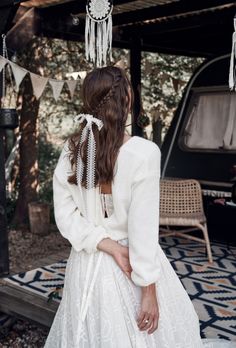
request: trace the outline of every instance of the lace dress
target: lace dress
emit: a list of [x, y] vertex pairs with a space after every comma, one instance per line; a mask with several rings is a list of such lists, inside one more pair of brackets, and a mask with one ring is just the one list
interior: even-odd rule
[[[151, 336], [145, 331], [139, 331], [136, 321], [140, 308], [141, 289], [135, 285], [120, 269], [112, 257], [104, 252], [98, 268], [100, 251], [95, 254], [91, 270], [97, 269], [97, 278], [91, 296], [85, 319], [81, 325], [79, 315], [83, 299], [84, 286], [87, 282], [86, 277], [89, 265], [88, 264], [89, 255], [84, 251], [77, 252], [72, 248], [67, 262], [63, 295], [45, 344], [44, 348], [233, 348], [235, 344], [224, 340], [208, 340], [200, 338], [198, 318], [191, 301], [172, 267], [161, 248], [159, 250], [162, 275], [160, 282], [156, 284], [160, 315], [158, 328]], [[101, 193], [101, 199], [104, 215], [109, 217], [113, 211], [112, 194]], [[118, 241], [123, 245], [128, 245], [128, 238]]]

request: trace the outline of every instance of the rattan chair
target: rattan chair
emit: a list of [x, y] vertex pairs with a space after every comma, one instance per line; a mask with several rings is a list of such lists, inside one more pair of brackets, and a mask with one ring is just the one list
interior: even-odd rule
[[[177, 236], [200, 242], [205, 244], [209, 261], [212, 264], [212, 256], [206, 221], [206, 217], [204, 213], [203, 206], [201, 187], [198, 181], [191, 179], [160, 179], [160, 236]], [[200, 238], [187, 234], [195, 230], [202, 230], [204, 238]], [[183, 229], [173, 229], [173, 227], [183, 227]]]

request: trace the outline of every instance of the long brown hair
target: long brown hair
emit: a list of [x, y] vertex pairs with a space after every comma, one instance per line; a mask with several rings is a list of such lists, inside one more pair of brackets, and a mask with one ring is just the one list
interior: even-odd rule
[[[87, 74], [83, 82], [81, 94], [83, 105], [80, 113], [91, 114], [103, 121], [103, 126], [100, 132], [95, 124], [92, 125], [96, 144], [95, 185], [108, 184], [113, 180], [114, 173], [113, 172], [119, 149], [123, 142], [125, 127], [129, 111], [132, 110], [133, 94], [131, 85], [124, 71], [118, 67], [108, 66], [109, 67], [98, 68]], [[74, 132], [69, 138], [69, 154], [71, 166], [75, 168], [80, 138], [87, 120], [85, 120], [79, 129]], [[86, 183], [85, 179], [86, 167], [87, 139], [81, 146], [81, 152], [80, 154], [85, 166], [83, 174], [82, 185], [83, 187]], [[68, 179], [68, 183], [77, 184], [75, 171]]]

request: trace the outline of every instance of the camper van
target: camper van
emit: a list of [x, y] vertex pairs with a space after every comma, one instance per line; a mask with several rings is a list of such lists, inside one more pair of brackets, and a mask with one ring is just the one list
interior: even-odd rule
[[193, 75], [186, 88], [184, 94], [162, 145], [162, 178], [188, 178], [197, 179], [201, 184], [209, 234], [209, 238], [236, 245], [236, 215], [235, 188], [234, 184], [236, 179], [236, 91], [230, 91], [228, 83], [230, 55], [224, 55], [203, 63]]

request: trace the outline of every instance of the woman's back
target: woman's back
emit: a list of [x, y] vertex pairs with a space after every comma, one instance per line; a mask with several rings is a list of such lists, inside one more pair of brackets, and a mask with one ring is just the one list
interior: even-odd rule
[[[46, 342], [45, 348], [158, 348], [202, 348], [203, 344], [200, 334], [198, 317], [188, 295], [158, 242], [159, 218], [159, 208], [160, 150], [155, 143], [137, 136], [132, 137], [123, 143], [125, 126], [132, 102], [131, 86], [124, 72], [116, 67], [106, 67], [90, 72], [85, 78], [82, 89], [83, 103], [83, 113], [79, 114], [76, 119], [81, 125], [78, 132], [66, 142], [53, 175], [53, 195], [55, 220], [61, 234], [70, 241], [72, 248], [67, 262], [62, 299]], [[112, 185], [107, 193], [101, 192], [100, 182]], [[79, 144], [73, 139], [80, 139]]]

